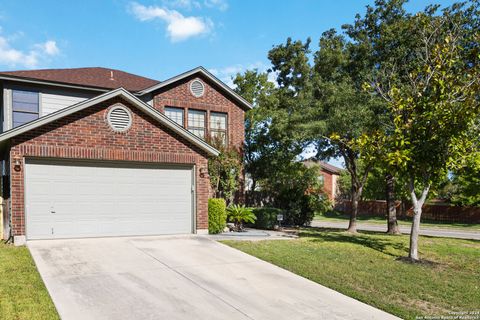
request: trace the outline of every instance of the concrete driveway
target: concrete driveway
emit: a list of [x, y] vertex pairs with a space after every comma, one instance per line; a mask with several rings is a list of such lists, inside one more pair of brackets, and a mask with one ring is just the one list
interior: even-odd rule
[[391, 315], [350, 298], [273, 265], [202, 236], [183, 236], [179, 237], [143, 237], [29, 241], [28, 246], [42, 277], [62, 319], [143, 319], [343, 319], [397, 319]]

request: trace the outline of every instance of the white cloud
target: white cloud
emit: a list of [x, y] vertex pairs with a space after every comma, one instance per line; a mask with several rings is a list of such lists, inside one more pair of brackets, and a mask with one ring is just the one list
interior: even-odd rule
[[172, 7], [185, 9], [189, 10], [196, 9], [200, 9], [204, 7], [211, 9], [217, 9], [221, 11], [224, 11], [228, 9], [228, 4], [227, 0], [202, 0], [204, 1], [198, 0], [163, 0], [163, 3], [168, 7]]
[[178, 8], [186, 9], [190, 10], [194, 8], [197, 9], [201, 8], [201, 3], [197, 1], [193, 0], [169, 0], [164, 2], [169, 6], [175, 7]]
[[57, 46], [55, 41], [50, 40], [42, 44], [40, 44], [40, 48], [42, 48], [47, 55], [53, 56], [59, 54], [59, 49]]
[[164, 20], [167, 24], [167, 34], [173, 42], [182, 41], [192, 37], [208, 34], [213, 29], [213, 24], [211, 20], [201, 17], [186, 17], [177, 11], [159, 7], [157, 6], [145, 6], [135, 2], [132, 2], [130, 6], [131, 11], [138, 20], [143, 21], [149, 21], [157, 19]]
[[34, 50], [27, 52], [22, 51], [11, 47], [11, 46], [6, 37], [0, 36], [0, 64], [5, 65], [12, 67], [20, 65], [26, 67], [35, 67], [38, 63], [38, 53]]
[[[226, 84], [232, 88], [236, 88], [235, 87], [233, 80], [238, 73], [242, 73], [247, 70], [258, 69], [259, 72], [265, 72], [268, 68], [264, 63], [260, 62], [251, 63], [246, 65], [238, 64], [233, 65], [220, 68], [212, 68], [207, 70], [221, 80]], [[273, 82], [271, 78], [269, 73], [269, 80]]]
[[205, 0], [204, 3], [205, 6], [211, 8], [216, 8], [222, 11], [224, 11], [228, 9], [228, 4], [226, 0]]
[[[0, 61], [0, 65], [5, 65], [9, 67], [21, 67], [32, 68], [37, 67], [41, 64], [46, 62], [51, 57], [59, 54], [60, 51], [55, 41], [49, 40], [43, 43], [38, 43], [31, 46], [31, 49], [22, 49], [14, 46], [15, 41], [24, 36], [23, 32], [16, 32], [9, 35], [0, 34]], [[0, 25], [0, 32], [1, 34], [3, 30]]]

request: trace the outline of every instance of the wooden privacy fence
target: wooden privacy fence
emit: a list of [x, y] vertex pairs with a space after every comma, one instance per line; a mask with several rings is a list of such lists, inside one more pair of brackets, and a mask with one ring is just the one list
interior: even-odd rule
[[[443, 204], [427, 204], [423, 206], [422, 216], [422, 220], [457, 223], [465, 223], [469, 224], [480, 223], [480, 207], [466, 207], [454, 206]], [[365, 215], [382, 217], [386, 217], [386, 201], [382, 200], [376, 200], [372, 201], [359, 201], [358, 215]], [[404, 202], [396, 201], [397, 217], [402, 218], [409, 218], [413, 216], [413, 211], [410, 205]], [[349, 213], [351, 209], [351, 201], [345, 200], [341, 200], [335, 204], [335, 210], [345, 213]]]

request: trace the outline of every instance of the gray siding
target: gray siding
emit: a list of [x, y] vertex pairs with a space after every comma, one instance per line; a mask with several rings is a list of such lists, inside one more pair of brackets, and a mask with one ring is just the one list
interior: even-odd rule
[[71, 105], [81, 102], [94, 96], [95, 94], [75, 92], [63, 90], [56, 90], [46, 89], [41, 91], [40, 101], [41, 105], [41, 117], [64, 108]]
[[6, 131], [11, 128], [12, 118], [12, 114], [11, 110], [12, 110], [11, 104], [12, 100], [11, 93], [11, 89], [7, 88], [4, 88], [3, 91], [3, 111], [2, 109], [3, 115], [2, 132]]
[[93, 97], [99, 95], [99, 93], [84, 92], [73, 89], [58, 89], [27, 86], [11, 83], [13, 84], [5, 84], [3, 91], [3, 124], [1, 128], [3, 132], [12, 128], [12, 90], [39, 91], [39, 116], [41, 117]]

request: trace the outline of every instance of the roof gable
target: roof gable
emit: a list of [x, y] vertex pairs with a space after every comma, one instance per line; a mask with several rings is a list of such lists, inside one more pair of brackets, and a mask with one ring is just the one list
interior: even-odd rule
[[323, 161], [320, 161], [312, 159], [309, 159], [302, 162], [308, 167], [315, 166], [319, 166], [322, 171], [326, 171], [332, 174], [339, 175], [340, 175], [343, 170], [344, 169], [339, 168], [328, 163]]
[[69, 115], [116, 97], [121, 97], [174, 132], [185, 139], [206, 152], [211, 155], [215, 156], [219, 155], [219, 151], [201, 139], [191, 133], [171, 120], [163, 114], [158, 111], [137, 98], [123, 88], [117, 89], [101, 95], [60, 110], [23, 125], [0, 134], [0, 145], [5, 143], [10, 139], [21, 134]]
[[244, 109], [248, 110], [254, 108], [251, 104], [238, 94], [227, 85], [223, 82], [217, 78], [203, 67], [198, 67], [193, 69], [159, 83], [138, 92], [138, 95], [144, 95], [160, 89], [195, 75], [200, 75], [209, 80], [218, 87], [228, 96], [236, 102]]

